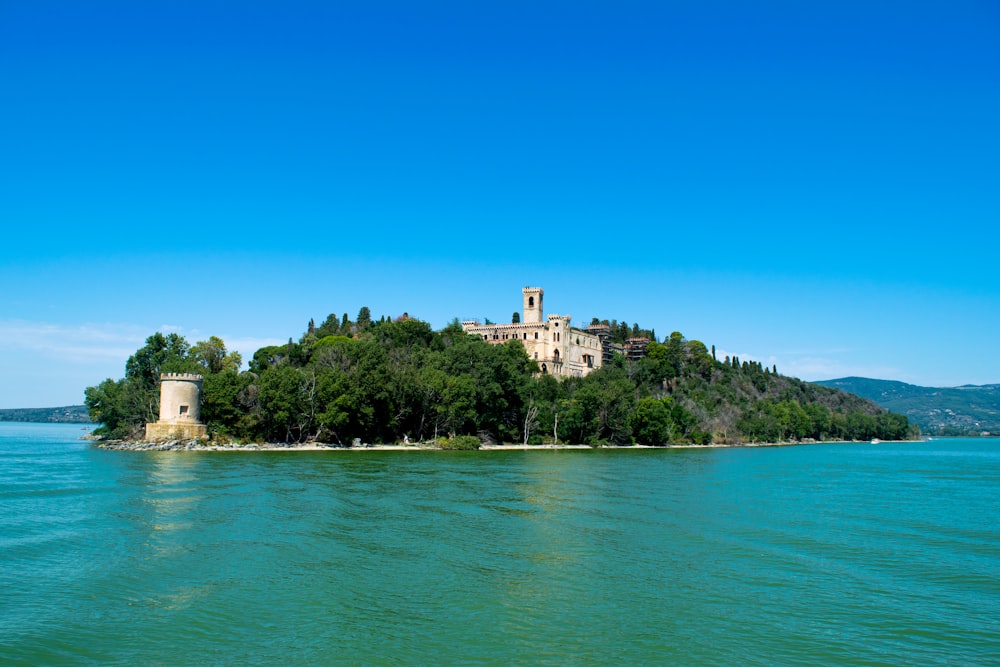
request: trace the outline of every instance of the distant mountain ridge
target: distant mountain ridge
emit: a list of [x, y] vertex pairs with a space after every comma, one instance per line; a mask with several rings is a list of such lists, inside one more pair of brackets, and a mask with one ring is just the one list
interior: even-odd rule
[[919, 426], [922, 433], [933, 435], [966, 435], [983, 433], [1000, 434], [1000, 384], [978, 385], [966, 385], [950, 388], [938, 388], [917, 386], [898, 381], [884, 380], [856, 377], [849, 377], [813, 383], [822, 386], [839, 389], [873, 401], [882, 407], [908, 417], [911, 422]]
[[0, 421], [17, 422], [63, 423], [92, 423], [85, 405], [81, 405], [45, 408], [0, 409]]

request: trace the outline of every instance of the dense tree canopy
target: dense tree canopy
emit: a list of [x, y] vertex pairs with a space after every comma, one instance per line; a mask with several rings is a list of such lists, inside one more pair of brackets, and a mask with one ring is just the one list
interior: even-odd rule
[[[551, 441], [604, 445], [848, 439], [899, 439], [913, 434], [907, 420], [852, 395], [778, 375], [757, 363], [728, 358], [718, 362], [703, 342], [685, 339], [679, 331], [648, 345], [646, 357], [634, 362], [620, 357], [585, 377], [560, 379], [542, 374], [516, 339], [497, 346], [463, 332], [457, 319], [437, 333], [425, 322], [408, 317], [372, 319], [367, 306], [359, 311], [357, 323], [331, 313], [319, 327], [311, 319], [300, 341], [258, 349], [242, 373], [240, 355], [228, 352], [223, 341], [216, 337], [190, 345], [177, 334], [155, 334], [128, 360], [123, 380], [107, 380], [86, 390], [86, 403], [92, 418], [102, 424], [98, 434], [116, 438], [140, 438], [144, 424], [158, 417], [158, 381], [160, 372], [197, 372], [204, 375], [202, 417], [213, 437], [243, 441], [294, 442], [316, 441], [346, 445], [357, 439], [370, 443], [425, 440], [446, 436], [475, 436], [479, 441], [540, 443]], [[652, 331], [612, 321], [616, 337], [655, 336]]]

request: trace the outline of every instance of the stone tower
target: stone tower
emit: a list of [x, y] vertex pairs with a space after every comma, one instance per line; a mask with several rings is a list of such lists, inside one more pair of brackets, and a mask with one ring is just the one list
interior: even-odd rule
[[522, 288], [523, 298], [523, 323], [539, 323], [543, 322], [543, 300], [544, 290], [540, 288], [526, 287]]
[[203, 376], [197, 374], [177, 373], [163, 373], [160, 379], [160, 409], [159, 418], [156, 423], [146, 423], [146, 440], [183, 439], [191, 439], [207, 436], [206, 426], [200, 422], [200, 407]]

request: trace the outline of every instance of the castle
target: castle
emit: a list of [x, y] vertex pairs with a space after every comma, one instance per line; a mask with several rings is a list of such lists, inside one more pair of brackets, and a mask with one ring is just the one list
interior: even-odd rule
[[483, 324], [476, 320], [462, 321], [463, 330], [471, 334], [478, 335], [491, 344], [502, 344], [509, 340], [519, 340], [527, 350], [528, 355], [538, 363], [541, 373], [559, 376], [584, 376], [602, 365], [609, 356], [609, 342], [606, 336], [571, 327], [571, 315], [553, 315], [543, 318], [543, 302], [544, 290], [537, 287], [526, 287], [522, 289], [523, 299], [523, 316], [520, 321], [507, 324]]
[[145, 437], [146, 441], [154, 441], [172, 439], [193, 439], [207, 436], [207, 427], [200, 420], [201, 389], [203, 377], [197, 374], [181, 373], [163, 373], [160, 377], [160, 412], [158, 421], [154, 423], [147, 423]]

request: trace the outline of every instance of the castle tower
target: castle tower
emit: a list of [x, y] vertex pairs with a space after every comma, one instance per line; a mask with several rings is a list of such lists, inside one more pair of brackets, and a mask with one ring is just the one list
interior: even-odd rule
[[207, 431], [205, 425], [200, 422], [200, 409], [202, 381], [202, 375], [183, 373], [165, 373], [161, 375], [160, 390], [160, 409], [159, 418], [156, 423], [146, 423], [146, 440], [183, 439], [193, 439], [206, 436]]
[[526, 287], [522, 288], [523, 298], [523, 323], [541, 323], [543, 320], [543, 301], [544, 290], [540, 288]]

